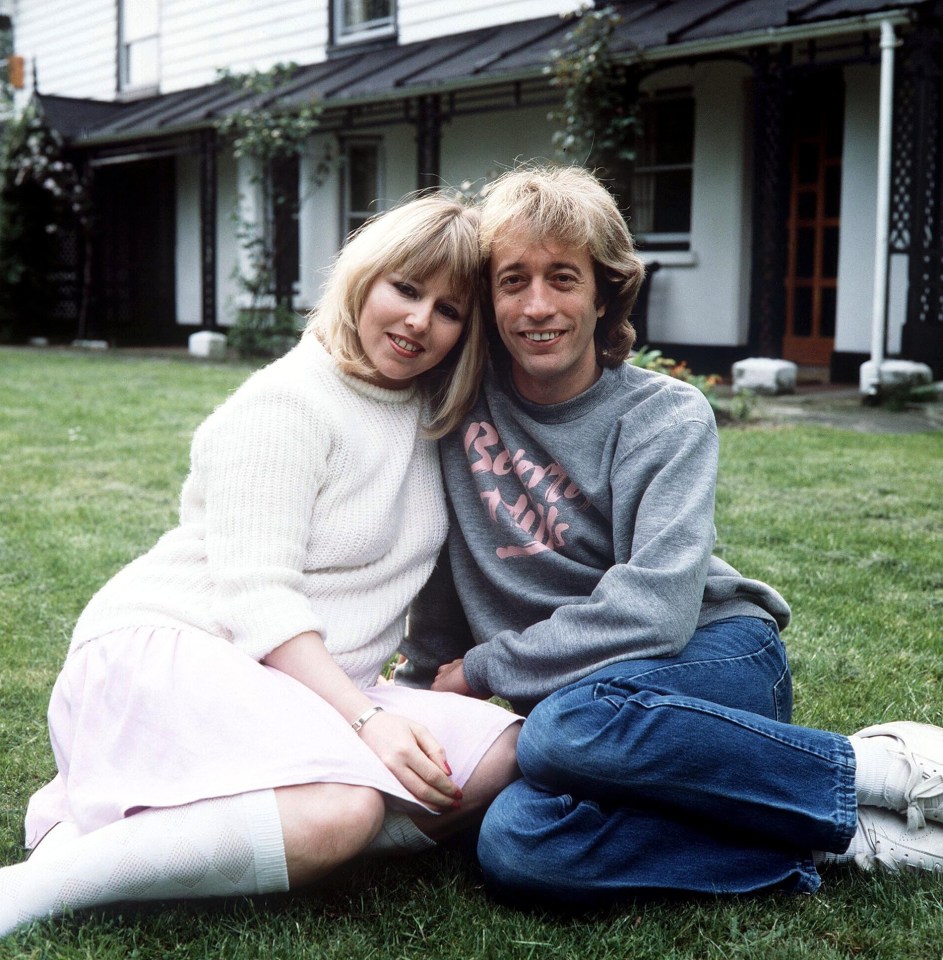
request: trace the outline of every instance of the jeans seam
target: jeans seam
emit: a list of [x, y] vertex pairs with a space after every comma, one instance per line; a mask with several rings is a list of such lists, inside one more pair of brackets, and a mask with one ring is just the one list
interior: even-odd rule
[[788, 723], [791, 719], [791, 688], [790, 691], [790, 709], [783, 709], [783, 691], [787, 684], [791, 678], [790, 670], [787, 664], [772, 689], [773, 703], [777, 721]]
[[[762, 726], [745, 722], [739, 717], [732, 717], [729, 711], [709, 709], [711, 702], [700, 700], [695, 702], [688, 698], [678, 697], [669, 697], [654, 703], [648, 703], [637, 698], [631, 698], [635, 704], [644, 709], [651, 710], [662, 708], [682, 709], [694, 712], [700, 712], [731, 723], [768, 739], [776, 741], [790, 748], [800, 750], [832, 763], [837, 763], [833, 752], [824, 753], [812, 747], [807, 743], [782, 736], [778, 736]], [[846, 758], [843, 753], [838, 760], [839, 765], [846, 766]], [[787, 730], [793, 725], [784, 723], [780, 725]], [[802, 726], [794, 729], [806, 731]], [[832, 737], [839, 738], [838, 734], [831, 734]], [[768, 718], [759, 717], [768, 723]], [[745, 711], [737, 711], [746, 715]]]
[[[654, 668], [642, 673], [634, 673], [627, 679], [633, 684], [641, 680], [669, 672], [684, 670], [686, 668], [702, 668], [706, 665], [723, 665], [760, 658], [772, 646], [779, 640], [778, 633], [767, 623], [768, 635], [765, 641], [756, 649], [748, 653], [726, 657], [705, 658], [678, 663], [673, 662]], [[612, 680], [604, 680], [597, 683], [594, 687], [594, 698], [600, 699], [595, 693], [600, 688], [614, 684]], [[784, 671], [777, 683], [789, 672], [788, 663], [784, 662]]]

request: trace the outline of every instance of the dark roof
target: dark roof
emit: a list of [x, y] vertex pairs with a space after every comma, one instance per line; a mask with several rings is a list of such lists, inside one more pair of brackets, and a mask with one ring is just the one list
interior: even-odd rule
[[880, 2], [876, 0], [764, 0], [760, 3], [743, 0], [653, 0], [653, 2], [633, 2], [621, 4], [625, 20], [618, 31], [621, 43], [646, 51], [700, 41], [728, 39], [732, 42], [741, 36], [759, 31], [776, 31], [788, 28], [807, 28], [832, 21], [867, 17], [885, 12], [913, 10], [924, 5], [923, 0], [905, 0], [895, 3]]
[[49, 95], [40, 95], [37, 100], [49, 124], [61, 133], [67, 140], [82, 139], [92, 130], [96, 129], [112, 119], [124, 109], [125, 105], [113, 102], [81, 99]]
[[[554, 50], [563, 46], [570, 23], [561, 17], [549, 17], [452, 35], [416, 43], [337, 52], [323, 62], [304, 66], [277, 93], [277, 100], [287, 106], [318, 99], [329, 109], [399, 100], [427, 92], [446, 92], [516, 80], [539, 79]], [[875, 0], [633, 0], [619, 4], [623, 19], [612, 48], [625, 56], [685, 54], [699, 43], [728, 41], [732, 46], [756, 33], [774, 43], [776, 31], [871, 17], [884, 13], [915, 11], [930, 0], [899, 0], [894, 4]], [[40, 98], [52, 123], [76, 143], [105, 144], [135, 138], [152, 138], [206, 127], [216, 119], [250, 101], [220, 81], [210, 85], [126, 103], [116, 103], [44, 96]]]

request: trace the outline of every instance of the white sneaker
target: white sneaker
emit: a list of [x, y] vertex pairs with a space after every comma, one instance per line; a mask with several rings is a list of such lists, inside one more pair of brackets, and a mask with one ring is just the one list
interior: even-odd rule
[[899, 754], [905, 763], [906, 781], [900, 787], [904, 800], [904, 807], [899, 812], [906, 812], [909, 830], [916, 830], [925, 826], [927, 820], [943, 823], [943, 728], [927, 724], [908, 721], [898, 721], [870, 726], [854, 734], [852, 738], [887, 737], [897, 742]]
[[854, 856], [855, 863], [865, 871], [871, 871], [877, 865], [891, 871], [911, 870], [922, 870], [943, 875], [943, 826], [932, 823], [918, 830], [910, 830], [901, 814], [875, 807], [859, 807], [859, 834], [866, 842], [868, 849]]

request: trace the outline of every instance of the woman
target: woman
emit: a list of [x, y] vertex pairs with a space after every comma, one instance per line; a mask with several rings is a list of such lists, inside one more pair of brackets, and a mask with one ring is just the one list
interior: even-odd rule
[[30, 801], [26, 824], [30, 860], [0, 871], [0, 936], [31, 919], [108, 902], [271, 892], [309, 883], [367, 849], [422, 849], [475, 816], [516, 773], [517, 718], [496, 706], [460, 697], [375, 684], [402, 639], [406, 608], [431, 571], [448, 522], [433, 438], [457, 425], [473, 398], [484, 359], [483, 332], [476, 295], [479, 272], [476, 213], [450, 198], [429, 195], [373, 219], [342, 250], [304, 337], [288, 355], [255, 374], [197, 429], [181, 501], [180, 525], [103, 587], [80, 617], [49, 707], [50, 733], [60, 773]]

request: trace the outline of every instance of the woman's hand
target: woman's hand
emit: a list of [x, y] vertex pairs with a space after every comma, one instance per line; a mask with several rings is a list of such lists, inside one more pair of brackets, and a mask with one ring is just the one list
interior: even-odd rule
[[451, 773], [444, 750], [426, 728], [402, 715], [380, 712], [370, 717], [358, 733], [362, 739], [409, 792], [428, 806], [443, 811], [459, 807], [463, 791], [450, 779]]
[[[462, 792], [450, 779], [451, 773], [443, 749], [424, 727], [403, 716], [381, 712], [372, 715], [358, 732], [362, 739], [409, 792], [432, 808], [443, 810], [451, 809], [461, 800]], [[295, 637], [275, 649], [266, 657], [265, 662], [303, 683], [329, 703], [350, 723], [374, 705], [333, 660], [318, 633], [310, 632]]]
[[438, 692], [449, 692], [481, 699], [480, 695], [469, 686], [465, 678], [463, 667], [463, 659], [456, 659], [439, 667], [436, 677], [432, 684], [431, 689]]

